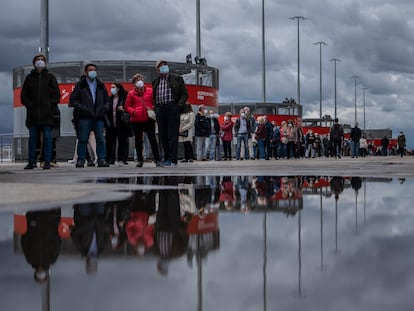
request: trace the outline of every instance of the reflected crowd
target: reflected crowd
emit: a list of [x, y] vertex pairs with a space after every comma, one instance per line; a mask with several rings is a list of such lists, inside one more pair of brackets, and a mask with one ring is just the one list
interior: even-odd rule
[[[141, 176], [128, 178], [108, 178], [105, 182], [143, 185], [143, 189], [131, 191], [129, 199], [121, 201], [77, 204], [72, 207], [73, 217], [61, 217], [61, 208], [28, 212], [23, 215], [15, 214], [15, 230], [20, 239], [21, 248], [27, 261], [34, 268], [34, 278], [39, 284], [48, 280], [50, 267], [57, 261], [62, 248], [71, 253], [78, 253], [85, 262], [85, 274], [95, 274], [98, 270], [98, 259], [103, 256], [135, 256], [139, 258], [148, 257], [157, 258], [156, 269], [162, 276], [167, 276], [170, 261], [186, 255], [189, 268], [193, 266], [194, 259], [202, 260], [212, 251], [220, 249], [219, 213], [229, 213], [280, 212], [291, 218], [304, 208], [303, 196], [318, 193], [338, 200], [345, 188], [352, 188], [356, 193], [360, 190], [363, 181], [362, 177], [282, 176], [195, 176], [191, 177], [151, 176]], [[404, 183], [404, 179], [400, 179], [399, 183]]]

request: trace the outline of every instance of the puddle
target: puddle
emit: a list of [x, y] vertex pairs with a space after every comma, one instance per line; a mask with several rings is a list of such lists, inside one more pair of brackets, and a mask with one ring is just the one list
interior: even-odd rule
[[328, 310], [412, 310], [414, 241], [413, 179], [299, 176], [240, 176], [150, 177], [138, 177], [89, 180], [84, 182], [121, 183], [143, 185], [142, 189], [130, 191], [131, 197], [124, 201], [87, 203], [44, 210], [14, 213], [0, 212], [0, 287], [2, 294], [2, 310], [21, 310], [28, 309], [53, 310]]

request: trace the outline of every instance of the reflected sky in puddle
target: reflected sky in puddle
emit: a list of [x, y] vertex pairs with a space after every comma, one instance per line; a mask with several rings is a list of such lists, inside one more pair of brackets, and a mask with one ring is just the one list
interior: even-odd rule
[[125, 201], [88, 204], [18, 214], [0, 213], [0, 268], [1, 310], [171, 310], [391, 310], [412, 310], [414, 289], [414, 241], [413, 179], [346, 177], [268, 177], [203, 176], [199, 177], [143, 177], [99, 180], [100, 182], [148, 185], [141, 190], [131, 191], [131, 198]]

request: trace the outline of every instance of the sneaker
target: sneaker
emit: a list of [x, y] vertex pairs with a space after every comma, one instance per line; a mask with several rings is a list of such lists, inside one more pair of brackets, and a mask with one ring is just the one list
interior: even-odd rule
[[171, 162], [170, 160], [166, 160], [165, 162], [164, 160], [163, 166], [168, 167], [170, 167], [172, 163]]
[[128, 165], [128, 162], [126, 161], [122, 161], [123, 165]]
[[184, 159], [180, 161], [182, 163], [186, 163], [190, 160]]
[[51, 163], [49, 162], [44, 162], [43, 167], [44, 171], [46, 169], [50, 169], [51, 167]]
[[75, 159], [72, 159], [67, 161], [69, 164], [75, 164], [77, 161]]
[[137, 167], [143, 167], [143, 162], [138, 162], [136, 166]]
[[158, 162], [157, 161], [155, 165], [157, 166], [155, 167], [163, 167], [163, 164], [159, 161]]
[[36, 166], [36, 164], [32, 162], [30, 162], [23, 168], [26, 170], [31, 170], [35, 168]]
[[90, 167], [95, 167], [95, 163], [91, 160], [88, 160], [87, 162], [87, 166]]
[[56, 161], [52, 161], [51, 163], [50, 161], [50, 166], [53, 167], [59, 167]]
[[109, 165], [106, 161], [102, 159], [103, 160], [98, 160], [97, 167], [109, 167]]
[[[75, 164], [76, 168], [83, 168], [84, 166], [84, 161], [80, 160], [77, 160], [76, 165]], [[89, 167], [89, 162], [88, 165]]]

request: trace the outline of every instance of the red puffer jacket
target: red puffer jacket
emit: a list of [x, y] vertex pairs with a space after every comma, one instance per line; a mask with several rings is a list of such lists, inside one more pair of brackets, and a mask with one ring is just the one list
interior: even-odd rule
[[130, 122], [145, 122], [149, 120], [147, 113], [147, 109], [154, 109], [153, 102], [152, 92], [152, 88], [146, 87], [143, 95], [139, 96], [137, 91], [134, 89], [128, 92], [125, 104], [125, 110], [131, 115]]

